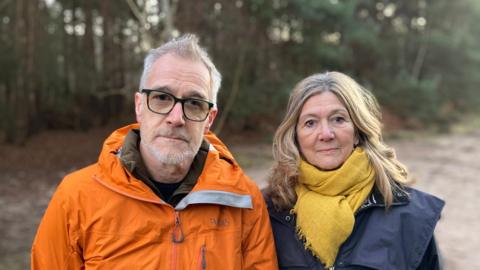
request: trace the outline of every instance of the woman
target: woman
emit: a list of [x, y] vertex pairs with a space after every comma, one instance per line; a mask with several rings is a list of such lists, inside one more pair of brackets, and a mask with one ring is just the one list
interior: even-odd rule
[[311, 75], [297, 84], [290, 97], [285, 117], [276, 132], [273, 145], [274, 163], [268, 186], [265, 193], [276, 243], [277, 255], [281, 269], [415, 269], [439, 269], [439, 261], [433, 232], [444, 204], [440, 199], [408, 187], [411, 182], [406, 169], [396, 158], [393, 150], [382, 141], [380, 114], [375, 98], [347, 75], [337, 72]]

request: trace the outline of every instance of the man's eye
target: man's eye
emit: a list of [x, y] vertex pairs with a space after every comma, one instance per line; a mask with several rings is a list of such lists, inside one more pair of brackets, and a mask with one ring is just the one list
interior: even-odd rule
[[200, 100], [193, 99], [189, 99], [184, 102], [189, 106], [200, 108], [203, 108], [204, 107], [206, 103]]
[[171, 101], [172, 99], [172, 97], [166, 94], [157, 94], [152, 97], [152, 99], [153, 99], [161, 101]]

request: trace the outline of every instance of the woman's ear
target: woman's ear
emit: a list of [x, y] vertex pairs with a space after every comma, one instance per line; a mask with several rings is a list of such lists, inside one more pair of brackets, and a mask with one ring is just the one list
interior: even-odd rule
[[355, 139], [353, 147], [355, 148], [356, 147], [360, 144], [360, 135], [357, 129], [355, 132]]

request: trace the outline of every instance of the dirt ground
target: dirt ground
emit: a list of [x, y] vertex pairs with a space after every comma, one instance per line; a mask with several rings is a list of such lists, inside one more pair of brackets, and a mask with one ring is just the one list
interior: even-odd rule
[[[104, 138], [112, 131], [112, 126], [83, 133], [74, 131], [60, 131], [44, 133], [32, 139], [23, 147], [0, 145], [0, 204], [2, 208], [0, 219], [0, 269], [28, 269], [30, 248], [36, 229], [51, 196], [60, 179], [67, 173], [95, 161]], [[436, 231], [436, 235], [445, 263], [445, 269], [480, 269], [480, 262], [477, 258], [477, 254], [480, 249], [480, 216], [478, 212], [480, 201], [480, 185], [478, 185], [480, 172], [480, 129], [465, 133], [444, 135], [411, 136], [389, 141], [397, 150], [398, 156], [418, 179], [417, 188], [434, 194], [446, 201], [446, 206]], [[236, 145], [231, 148], [250, 176], [258, 181], [259, 186], [264, 186], [268, 168], [271, 163], [269, 144], [262, 143], [258, 145]]]

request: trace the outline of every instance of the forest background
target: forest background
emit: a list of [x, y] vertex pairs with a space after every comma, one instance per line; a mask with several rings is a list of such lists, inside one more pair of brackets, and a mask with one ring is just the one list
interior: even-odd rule
[[228, 144], [248, 174], [263, 187], [271, 164], [270, 144], [273, 132], [283, 116], [289, 93], [296, 82], [313, 73], [336, 70], [349, 74], [376, 95], [382, 108], [388, 143], [395, 147], [400, 158], [420, 180], [417, 187], [441, 197], [448, 203], [436, 231], [446, 269], [480, 269], [477, 252], [480, 248], [480, 217], [478, 213], [480, 186], [477, 179], [480, 174], [480, 116], [480, 1], [468, 0], [168, 0], [0, 0], [0, 203], [2, 210], [0, 223], [0, 269], [28, 269], [31, 242], [41, 217], [57, 185], [64, 175], [95, 161], [104, 138], [117, 127], [134, 121], [133, 94], [137, 90], [144, 54], [171, 38], [188, 32], [197, 34], [224, 78], [218, 99], [219, 114], [213, 129]]
[[27, 0], [1, 0], [0, 9], [0, 141], [22, 144], [31, 136], [48, 129], [66, 129], [85, 130], [124, 117], [133, 120], [133, 92], [137, 90], [144, 54], [172, 37], [188, 32], [197, 34], [223, 75], [223, 85], [219, 95], [220, 114], [215, 129], [220, 135], [248, 131], [271, 133], [282, 117], [288, 94], [295, 83], [310, 74], [330, 70], [337, 70], [347, 73], [374, 92], [381, 104], [388, 124], [408, 128], [432, 128], [444, 131], [467, 114], [480, 111], [480, 96], [477, 89], [480, 83], [480, 2], [473, 0], [376, 0], [235, 0], [198, 1], [188, 0]]

